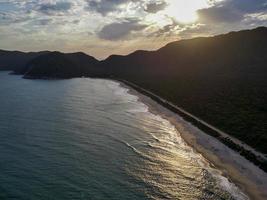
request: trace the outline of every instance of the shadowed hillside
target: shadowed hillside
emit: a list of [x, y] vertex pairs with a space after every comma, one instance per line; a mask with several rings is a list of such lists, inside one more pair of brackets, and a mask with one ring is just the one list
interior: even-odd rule
[[72, 53], [66, 54], [58, 52], [51, 52], [40, 56], [34, 59], [27, 64], [25, 68], [25, 72], [23, 73], [25, 78], [71, 78], [76, 77], [89, 76], [90, 72], [94, 69], [98, 62], [96, 59], [83, 53]]
[[28, 63], [28, 62], [37, 57], [44, 54], [48, 53], [47, 51], [41, 52], [32, 52], [26, 53], [18, 51], [8, 51], [0, 50], [0, 70], [4, 70], [13, 71], [16, 73], [22, 73], [22, 72], [24, 68]]
[[115, 78], [127, 80], [153, 92], [158, 95], [165, 98], [213, 125], [234, 136], [261, 151], [267, 154], [267, 113], [267, 63], [267, 28], [261, 27], [256, 29], [237, 32], [206, 38], [198, 38], [170, 43], [157, 51], [152, 52], [144, 51], [138, 51], [126, 56], [111, 56], [100, 64], [106, 68], [107, 74]]

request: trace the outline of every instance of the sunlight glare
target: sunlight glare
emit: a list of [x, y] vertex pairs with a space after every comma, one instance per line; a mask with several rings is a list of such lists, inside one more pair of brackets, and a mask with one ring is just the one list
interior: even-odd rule
[[179, 22], [184, 23], [190, 23], [195, 22], [198, 18], [196, 10], [209, 6], [206, 0], [168, 0], [168, 5], [165, 11], [168, 16], [171, 17], [172, 17]]

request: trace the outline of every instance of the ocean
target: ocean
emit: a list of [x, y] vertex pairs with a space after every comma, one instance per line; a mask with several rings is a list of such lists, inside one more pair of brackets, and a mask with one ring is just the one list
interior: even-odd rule
[[168, 121], [159, 115], [151, 113], [146, 105], [138, 100], [138, 97], [129, 93], [127, 88], [122, 87], [119, 83], [108, 80], [80, 78], [65, 80], [25, 80], [20, 76], [8, 75], [8, 72], [0, 72], [0, 199], [36, 200], [40, 199], [63, 200], [73, 199], [100, 200], [104, 199], [113, 200], [171, 199], [188, 200], [241, 200], [249, 198], [219, 170], [214, 167], [210, 162], [184, 142], [178, 130]]

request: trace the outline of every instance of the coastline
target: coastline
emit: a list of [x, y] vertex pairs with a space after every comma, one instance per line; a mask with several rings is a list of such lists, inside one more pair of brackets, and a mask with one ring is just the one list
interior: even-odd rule
[[[223, 175], [238, 186], [251, 200], [267, 200], [267, 174], [257, 166], [246, 159], [236, 151], [230, 148], [217, 138], [203, 130], [183, 116], [178, 113], [176, 113], [169, 108], [156, 101], [156, 100], [149, 95], [139, 90], [144, 89], [127, 82], [127, 81], [109, 78], [102, 78], [117, 82], [123, 87], [128, 89], [128, 93], [132, 94], [138, 97], [139, 101], [147, 105], [150, 112], [156, 115], [159, 115], [173, 124], [176, 128], [184, 141], [196, 151], [209, 161], [211, 165], [222, 171]], [[90, 78], [100, 79], [95, 77], [87, 77]], [[162, 99], [167, 104], [169, 103], [163, 99]], [[53, 79], [45, 79], [48, 80], [55, 80]], [[152, 92], [151, 95], [155, 95]]]
[[[141, 88], [123, 80], [114, 80], [119, 82], [121, 86], [128, 89], [130, 94], [137, 96], [141, 102], [148, 106], [149, 111], [166, 119], [174, 125], [186, 143], [194, 148], [194, 149], [201, 154], [217, 168], [221, 170], [227, 178], [228, 178], [232, 181], [253, 200], [263, 200], [267, 199], [267, 174], [261, 169], [246, 159], [243, 155], [226, 145], [219, 139], [215, 136], [204, 131], [191, 121], [188, 121], [186, 117], [182, 116], [178, 113], [157, 101], [149, 95], [139, 90], [143, 88]], [[248, 146], [249, 150], [254, 150]], [[257, 156], [261, 156], [260, 152]], [[241, 142], [237, 140], [236, 142]]]

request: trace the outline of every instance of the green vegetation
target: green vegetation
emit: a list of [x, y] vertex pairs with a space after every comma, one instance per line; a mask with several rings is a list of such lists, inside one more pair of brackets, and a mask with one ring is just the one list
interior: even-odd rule
[[199, 38], [175, 42], [168, 45], [157, 51], [153, 52], [138, 51], [127, 56], [112, 56], [102, 63], [109, 75], [121, 79], [127, 80], [160, 96], [181, 107], [207, 122], [229, 134], [232, 135], [263, 153], [267, 153], [267, 78], [267, 28], [262, 27], [249, 31], [241, 31], [213, 37], [209, 38]]

